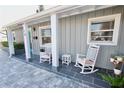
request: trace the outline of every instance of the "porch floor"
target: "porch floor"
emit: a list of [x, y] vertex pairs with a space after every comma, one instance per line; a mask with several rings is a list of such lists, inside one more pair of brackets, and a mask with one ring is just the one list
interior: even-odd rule
[[[107, 83], [102, 80], [97, 74], [99, 72], [107, 72], [103, 69], [99, 69], [99, 71], [95, 73], [91, 74], [84, 74], [86, 75], [79, 73], [81, 70], [82, 69], [74, 67], [74, 63], [72, 63], [68, 66], [64, 64], [62, 65], [61, 61], [60, 64], [60, 65], [56, 70], [54, 69], [53, 68], [50, 63], [49, 65], [48, 62], [40, 63], [39, 62], [40, 57], [37, 55], [32, 55], [32, 60], [31, 62], [27, 62], [27, 63], [35, 66], [42, 69], [47, 70], [51, 72], [53, 72], [60, 75], [64, 76], [77, 81], [81, 83], [89, 85], [89, 86], [98, 88], [99, 87], [110, 87]], [[14, 57], [21, 61], [26, 62], [25, 59], [25, 55], [23, 54], [19, 55], [15, 55]]]

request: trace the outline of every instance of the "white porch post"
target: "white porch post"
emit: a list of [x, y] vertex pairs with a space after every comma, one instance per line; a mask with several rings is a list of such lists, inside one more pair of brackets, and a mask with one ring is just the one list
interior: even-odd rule
[[31, 59], [31, 54], [30, 41], [29, 36], [28, 27], [24, 22], [23, 26], [23, 30], [24, 42], [25, 50], [26, 60], [28, 63]]
[[15, 55], [14, 44], [13, 40], [14, 42], [13, 37], [13, 35], [11, 30], [7, 29], [8, 42], [9, 50], [10, 56], [8, 57], [13, 57], [11, 56]]
[[58, 48], [59, 50], [58, 45], [58, 18], [56, 14], [52, 14], [51, 17], [51, 25], [52, 39], [52, 66], [54, 67], [58, 67], [59, 65], [59, 53]]

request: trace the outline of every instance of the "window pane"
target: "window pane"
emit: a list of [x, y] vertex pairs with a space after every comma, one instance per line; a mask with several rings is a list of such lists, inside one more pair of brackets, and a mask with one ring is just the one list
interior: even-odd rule
[[91, 41], [112, 41], [112, 37], [91, 37]]
[[97, 30], [101, 30], [114, 29], [114, 21], [110, 21], [106, 22], [97, 22], [91, 23], [91, 31]]
[[42, 42], [43, 46], [45, 44], [51, 43], [51, 37], [42, 37]]
[[91, 41], [112, 41], [113, 37], [113, 31], [103, 31], [105, 32], [102, 31], [100, 32], [91, 32]]
[[91, 32], [91, 36], [113, 36], [113, 31], [107, 31], [101, 32], [103, 31], [99, 32]]
[[44, 29], [41, 31], [41, 35], [44, 36], [50, 36], [51, 34], [51, 30], [49, 29]]

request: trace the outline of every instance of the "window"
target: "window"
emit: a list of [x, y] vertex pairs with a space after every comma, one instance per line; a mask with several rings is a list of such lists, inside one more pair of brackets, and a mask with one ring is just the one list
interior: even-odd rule
[[41, 37], [40, 44], [41, 46], [50, 47], [51, 41], [51, 29], [47, 28], [45, 29], [40, 29], [40, 39]]
[[45, 45], [51, 43], [51, 30], [49, 29], [42, 29], [41, 35], [42, 37], [42, 45]]
[[117, 45], [117, 44], [119, 29], [121, 14], [117, 14], [113, 15], [105, 16], [101, 17], [93, 18], [88, 19], [88, 36], [87, 43], [90, 44], [90, 43], [102, 45]]

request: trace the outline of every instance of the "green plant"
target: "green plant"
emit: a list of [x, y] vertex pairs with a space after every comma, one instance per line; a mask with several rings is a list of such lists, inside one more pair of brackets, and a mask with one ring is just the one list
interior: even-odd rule
[[14, 43], [14, 48], [17, 49], [24, 49], [24, 44], [22, 43], [16, 44], [18, 43]]
[[6, 41], [4, 41], [0, 43], [5, 47], [8, 47], [8, 42]]
[[[22, 43], [18, 43], [14, 42], [14, 48], [17, 49], [24, 49], [24, 44]], [[6, 41], [4, 41], [0, 43], [5, 47], [8, 47], [8, 42]]]
[[117, 69], [121, 70], [122, 68], [122, 64], [123, 66], [122, 62], [124, 61], [124, 56], [114, 56], [110, 58], [110, 62], [112, 62], [114, 64], [115, 68], [116, 69]]
[[98, 73], [98, 75], [100, 75], [104, 81], [108, 82], [111, 87], [116, 88], [124, 88], [124, 76], [114, 76], [107, 74]]

